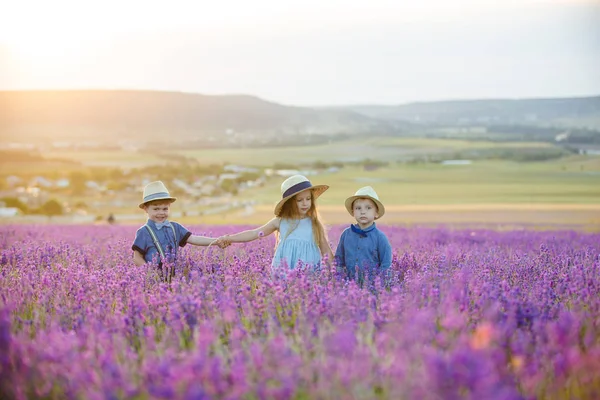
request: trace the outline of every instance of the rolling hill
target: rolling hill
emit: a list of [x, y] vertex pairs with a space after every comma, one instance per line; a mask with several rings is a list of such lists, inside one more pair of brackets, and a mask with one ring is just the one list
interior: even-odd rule
[[217, 136], [235, 133], [259, 135], [333, 134], [338, 133], [352, 134], [385, 128], [389, 123], [346, 110], [317, 110], [309, 108], [287, 106], [265, 101], [256, 97], [241, 95], [212, 96], [174, 92], [144, 91], [0, 91], [0, 131], [3, 139], [26, 141], [51, 137], [55, 140], [77, 139], [81, 140], [156, 139], [167, 134], [169, 138], [183, 140], [190, 137]]
[[387, 120], [399, 120], [422, 124], [454, 125], [479, 124], [506, 124], [540, 126], [548, 126], [595, 129], [600, 128], [600, 96], [592, 97], [510, 100], [512, 99], [422, 102], [391, 106], [381, 105], [364, 105], [340, 107], [334, 109], [358, 112], [369, 117]]
[[59, 141], [64, 140], [91, 141], [108, 143], [116, 141], [177, 142], [183, 147], [192, 140], [199, 142], [207, 138], [216, 143], [226, 141], [238, 144], [251, 140], [258, 145], [273, 143], [293, 143], [293, 138], [343, 134], [390, 135], [416, 136], [429, 134], [427, 129], [438, 126], [486, 126], [503, 137], [517, 134], [520, 140], [552, 140], [563, 128], [588, 129], [574, 134], [589, 142], [597, 142], [600, 138], [600, 97], [509, 100], [480, 100], [413, 103], [401, 105], [365, 105], [312, 108], [281, 105], [248, 95], [208, 95], [174, 92], [127, 90], [75, 90], [71, 91], [0, 91], [0, 134], [3, 140], [25, 142], [45, 140]]

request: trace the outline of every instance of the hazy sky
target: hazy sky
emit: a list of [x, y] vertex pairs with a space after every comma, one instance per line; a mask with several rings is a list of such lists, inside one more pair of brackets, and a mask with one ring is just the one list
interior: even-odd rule
[[131, 89], [168, 90], [209, 94], [252, 94], [268, 100], [291, 105], [329, 105], [367, 103], [394, 104], [415, 101], [454, 99], [550, 97], [600, 94], [600, 0], [298, 0], [191, 0], [149, 1], [105, 0], [96, 2], [77, 0], [0, 0], [0, 90], [31, 89]]

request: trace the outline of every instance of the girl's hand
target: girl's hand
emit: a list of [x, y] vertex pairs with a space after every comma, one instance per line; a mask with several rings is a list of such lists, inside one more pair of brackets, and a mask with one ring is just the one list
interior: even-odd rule
[[231, 245], [231, 241], [229, 240], [228, 235], [225, 235], [220, 237], [216, 240], [215, 244], [222, 249], [223, 249]]

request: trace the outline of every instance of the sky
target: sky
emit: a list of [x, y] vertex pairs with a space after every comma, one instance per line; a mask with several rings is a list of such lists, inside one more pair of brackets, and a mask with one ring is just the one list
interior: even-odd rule
[[0, 90], [63, 89], [131, 89], [177, 91], [212, 95], [246, 94], [282, 104], [304, 106], [367, 104], [399, 104], [416, 101], [504, 98], [537, 98], [600, 95], [600, 0], [293, 0], [175, 0], [163, 1], [0, 0]]

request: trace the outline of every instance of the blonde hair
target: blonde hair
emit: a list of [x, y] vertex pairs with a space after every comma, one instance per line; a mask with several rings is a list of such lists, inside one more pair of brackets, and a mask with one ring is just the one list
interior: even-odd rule
[[[307, 212], [307, 214], [311, 219], [312, 224], [313, 238], [318, 248], [320, 248], [320, 242], [328, 240], [326, 232], [316, 207], [316, 200], [314, 197], [312, 189], [311, 192], [311, 204], [310, 208]], [[278, 216], [282, 219], [298, 220], [302, 218], [295, 200], [297, 196], [293, 196], [284, 203]], [[280, 241], [280, 232], [276, 231], [276, 248]]]

